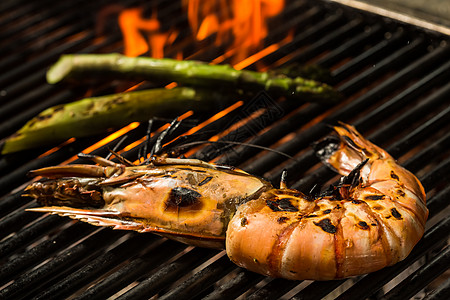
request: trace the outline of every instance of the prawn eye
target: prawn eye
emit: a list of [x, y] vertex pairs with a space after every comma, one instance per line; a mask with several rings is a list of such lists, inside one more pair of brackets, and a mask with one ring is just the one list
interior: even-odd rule
[[334, 136], [331, 136], [326, 138], [321, 141], [315, 143], [311, 146], [314, 148], [316, 154], [320, 159], [325, 160], [327, 159], [335, 153], [339, 148], [341, 143], [339, 138], [338, 138]]
[[200, 200], [201, 194], [194, 190], [182, 187], [177, 187], [172, 189], [166, 201], [166, 207], [168, 208], [183, 207], [191, 206], [200, 202]]

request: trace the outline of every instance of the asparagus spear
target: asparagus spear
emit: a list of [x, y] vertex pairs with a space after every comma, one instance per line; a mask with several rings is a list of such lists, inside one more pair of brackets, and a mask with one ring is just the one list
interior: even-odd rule
[[246, 70], [237, 70], [228, 65], [212, 65], [202, 62], [189, 60], [183, 61], [171, 59], [156, 59], [148, 57], [129, 57], [116, 53], [111, 54], [83, 54], [63, 55], [50, 69], [47, 74], [47, 81], [52, 84], [68, 78], [82, 78], [91, 76], [110, 76], [116, 78], [135, 79], [142, 80], [175, 81], [183, 85], [215, 87], [222, 86], [249, 91], [258, 91], [264, 89], [273, 96], [284, 96], [299, 99], [306, 101], [332, 103], [337, 101], [342, 97], [335, 89], [323, 83], [298, 77], [292, 78], [285, 76], [274, 75], [268, 72], [258, 72]]
[[269, 74], [274, 75], [279, 75], [281, 74], [290, 77], [302, 77], [325, 83], [329, 83], [331, 80], [331, 73], [329, 69], [316, 65], [305, 65], [298, 63], [291, 63], [286, 66], [269, 70]]
[[64, 141], [71, 137], [82, 137], [104, 132], [108, 129], [124, 126], [134, 121], [145, 121], [154, 116], [163, 117], [174, 117], [191, 109], [199, 110], [217, 108], [218, 103], [226, 103], [231, 97], [226, 98], [218, 93], [185, 87], [169, 89], [153, 89], [88, 98], [66, 104], [59, 105], [48, 108], [29, 121], [16, 133], [2, 141], [1, 155]]

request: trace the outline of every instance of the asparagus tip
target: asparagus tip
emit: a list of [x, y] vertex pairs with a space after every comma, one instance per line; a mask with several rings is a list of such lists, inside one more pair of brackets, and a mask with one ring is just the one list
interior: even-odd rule
[[59, 58], [59, 60], [54, 64], [53, 64], [47, 72], [46, 77], [48, 83], [51, 84], [55, 84], [59, 82], [65, 78], [70, 72], [72, 68], [72, 56], [68, 55], [64, 55]]

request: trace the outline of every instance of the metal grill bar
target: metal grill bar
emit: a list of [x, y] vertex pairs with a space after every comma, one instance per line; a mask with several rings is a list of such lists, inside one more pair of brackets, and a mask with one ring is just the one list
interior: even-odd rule
[[[11, 22], [15, 19], [20, 18], [26, 15], [35, 11], [36, 11], [36, 4], [34, 3], [30, 3], [25, 1], [23, 1], [27, 3], [22, 3], [22, 1], [16, 1], [13, 0], [9, 1], [4, 1], [3, 0], [1, 10], [2, 10], [0, 13], [5, 14], [2, 18], [1, 17], [0, 24], [1, 26], [5, 26], [12, 23]], [[19, 10], [18, 12], [16, 11]]]
[[100, 247], [108, 245], [124, 235], [123, 233], [118, 233], [111, 230], [101, 230], [78, 244], [64, 251], [48, 262], [37, 268], [22, 274], [11, 284], [0, 291], [0, 296], [6, 298], [13, 297], [25, 299], [31, 297], [30, 295], [36, 295], [36, 290], [45, 290], [50, 285], [52, 281], [65, 278], [66, 275], [70, 273], [74, 266], [84, 263], [86, 259], [96, 254]]
[[25, 252], [14, 259], [2, 265], [0, 272], [0, 281], [3, 285], [5, 281], [22, 271], [38, 262], [43, 260], [51, 255], [54, 255], [56, 251], [65, 248], [71, 244], [73, 239], [78, 239], [83, 237], [88, 232], [93, 231], [93, 228], [87, 228], [86, 224], [77, 223], [66, 230], [62, 231], [58, 235], [51, 239], [44, 241], [29, 251]]
[[295, 281], [288, 281], [280, 279], [273, 279], [263, 287], [249, 295], [247, 299], [255, 300], [260, 299], [276, 299], [280, 297], [287, 292], [299, 284]]
[[[364, 108], [377, 99], [384, 96], [384, 94], [397, 88], [399, 84], [403, 84], [409, 80], [422, 69], [428, 66], [424, 58], [410, 65], [394, 75], [375, 88], [371, 90], [363, 96], [349, 103], [344, 107], [335, 111], [329, 116], [322, 121], [325, 123], [332, 124], [339, 120], [346, 120], [362, 111]], [[329, 130], [323, 127], [314, 126], [301, 132], [288, 142], [277, 148], [277, 150], [291, 155], [300, 149], [303, 149], [311, 143], [327, 133]], [[397, 52], [380, 62], [375, 69], [379, 66], [389, 65], [389, 63], [396, 61], [396, 63], [409, 61], [408, 53], [411, 55], [417, 51], [417, 47], [423, 46], [423, 40], [415, 40]], [[246, 166], [246, 168], [249, 172], [257, 174], [262, 174], [261, 168], [273, 168], [282, 162], [280, 157], [272, 153], [269, 153], [258, 161]], [[362, 82], [374, 81], [370, 74], [370, 70], [368, 75], [360, 75], [357, 81]]]
[[224, 277], [231, 269], [235, 267], [224, 253], [222, 253], [223, 255], [217, 260], [207, 266], [200, 271], [195, 274], [173, 289], [160, 297], [160, 299], [169, 300], [173, 300], [187, 298], [191, 298], [199, 294], [207, 288], [216, 282], [218, 278]]
[[[144, 255], [128, 262], [121, 268], [93, 287], [87, 290], [74, 299], [104, 299], [113, 295], [122, 289], [126, 287], [129, 283], [134, 281], [151, 270], [158, 266], [168, 258], [173, 256], [182, 251], [187, 247], [183, 244], [165, 240], [159, 245], [153, 248]], [[142, 297], [144, 293], [141, 291], [137, 293]], [[154, 285], [152, 283], [152, 288], [156, 290]]]
[[363, 23], [362, 19], [358, 18], [353, 20], [334, 30], [330, 29], [330, 31], [322, 38], [318, 40], [312, 44], [306, 49], [297, 54], [289, 58], [293, 61], [302, 62], [308, 61], [316, 57], [320, 53], [326, 50], [331, 49], [337, 44], [341, 41], [349, 37], [352, 37], [362, 29], [361, 24]]
[[129, 299], [146, 299], [170, 285], [185, 274], [196, 268], [201, 261], [208, 259], [215, 253], [209, 249], [195, 248], [180, 258], [164, 266], [154, 273], [149, 276], [133, 289], [122, 295], [118, 299], [122, 300]]
[[450, 194], [450, 188], [446, 187], [437, 194], [427, 202], [427, 206], [429, 210], [429, 214], [431, 215], [435, 215], [439, 212], [444, 210], [447, 206], [447, 202], [446, 204], [447, 199]]
[[[1, 232], [0, 238], [4, 238], [10, 234], [14, 232], [18, 231], [22, 228], [27, 224], [30, 223], [36, 219], [35, 215], [31, 214], [24, 210], [19, 211], [15, 211], [14, 214], [10, 214], [0, 220], [0, 234]], [[26, 207], [31, 208], [37, 206], [32, 204]]]
[[[384, 297], [387, 299], [402, 299], [409, 298], [415, 295], [420, 290], [422, 285], [427, 284], [437, 277], [442, 273], [447, 270], [450, 262], [450, 247], [446, 247], [446, 249], [429, 262], [429, 263], [415, 272], [409, 276], [394, 288], [387, 293]], [[420, 281], [420, 285], [416, 284]]]
[[[297, 157], [293, 162], [276, 154], [241, 146], [222, 153], [213, 146], [205, 146], [194, 156], [208, 160], [218, 158], [219, 162], [236, 164], [255, 174], [261, 175], [276, 183], [283, 168], [287, 168], [293, 187], [306, 191], [312, 186], [334, 179], [334, 173], [319, 165], [308, 145], [331, 131], [323, 124], [332, 124], [339, 120], [351, 123], [376, 143], [382, 145], [396, 157], [404, 160], [403, 165], [417, 173], [429, 193], [430, 226], [424, 237], [405, 260], [393, 266], [356, 279], [310, 283], [271, 279], [239, 268], [230, 262], [224, 252], [190, 247], [155, 236], [100, 229], [58, 217], [25, 212], [24, 208], [35, 207], [34, 203], [16, 193], [5, 194], [26, 182], [27, 170], [60, 163], [107, 135], [78, 140], [49, 155], [37, 158], [45, 149], [0, 159], [0, 189], [2, 193], [0, 204], [1, 259], [0, 282], [4, 285], [0, 291], [0, 297], [17, 299], [70, 297], [77, 299], [103, 299], [107, 297], [122, 299], [147, 299], [158, 294], [162, 299], [187, 298], [223, 299], [241, 297], [260, 299], [286, 298], [299, 299], [320, 299], [339, 289], [340, 299], [350, 299], [382, 295], [388, 283], [398, 281], [385, 297], [412, 297], [447, 269], [449, 256], [446, 239], [450, 224], [448, 217], [442, 219], [442, 211], [448, 208], [449, 188], [446, 184], [448, 180], [449, 113], [447, 104], [450, 88], [448, 83], [450, 50], [442, 38], [405, 27], [325, 2], [322, 6], [306, 1], [296, 1], [289, 4], [279, 18], [287, 20], [271, 31], [265, 40], [267, 46], [280, 42], [289, 30], [296, 29], [293, 40], [247, 67], [256, 70], [261, 64], [269, 69], [294, 62], [308, 63], [315, 62], [332, 70], [332, 83], [340, 89], [348, 99], [334, 106], [325, 107], [315, 104], [276, 102], [263, 108], [266, 112], [225, 135], [222, 140], [242, 141], [270, 147]], [[99, 41], [90, 29], [96, 23], [91, 17], [81, 22], [74, 22], [80, 14], [101, 9], [107, 2], [96, 3], [80, 0], [75, 9], [59, 14], [70, 4], [60, 3], [47, 10], [24, 1], [5, 1], [0, 12], [3, 17], [9, 9], [14, 15], [28, 18], [15, 27], [10, 24], [12, 17], [1, 18], [0, 23], [9, 27], [3, 33], [25, 44], [26, 62], [21, 61], [13, 46], [1, 47], [0, 65], [9, 67], [0, 77], [6, 92], [2, 92], [0, 137], [6, 136], [43, 108], [82, 96], [85, 91], [45, 85], [45, 69], [63, 52], [106, 52], [122, 50], [121, 34], [115, 29]], [[142, 5], [149, 10], [157, 6], [159, 20], [171, 19], [163, 24], [164, 28], [180, 27], [180, 32], [174, 44], [167, 49], [169, 57], [181, 51], [187, 57], [211, 61], [228, 46], [217, 46], [213, 35], [199, 46], [195, 45], [179, 2], [159, 1]], [[200, 129], [197, 134], [205, 139], [243, 119], [241, 110], [236, 110]], [[33, 14], [36, 9], [48, 18], [55, 18], [49, 24], [22, 32], [16, 28], [28, 28], [43, 18]], [[125, 145], [144, 137], [146, 128], [142, 125], [128, 133]], [[121, 137], [91, 152], [104, 156]], [[429, 294], [429, 298], [448, 293], [448, 281]], [[101, 83], [93, 89], [95, 95], [116, 89]], [[140, 151], [138, 146], [123, 154], [126, 158], [135, 159]], [[398, 279], [413, 264], [421, 265], [409, 277]], [[268, 120], [267, 115], [273, 109], [280, 109], [285, 115]], [[141, 1], [121, 1], [126, 8]], [[258, 107], [249, 107], [244, 118], [256, 111]], [[195, 115], [199, 122], [206, 120], [208, 115]], [[21, 112], [22, 108], [30, 104], [34, 106]], [[232, 60], [230, 56], [224, 58], [224, 63]]]
[[345, 282], [347, 281], [345, 280], [335, 280], [337, 281], [328, 282], [324, 282], [316, 281], [307, 286], [307, 287], [290, 299], [292, 300], [296, 300], [305, 299], [303, 300], [312, 299], [321, 299], [330, 293], [335, 289]]
[[0, 243], [0, 254], [5, 257], [12, 252], [21, 249], [27, 244], [37, 239], [42, 235], [56, 227], [61, 225], [66, 222], [54, 216], [44, 218], [47, 221], [40, 220], [34, 223], [8, 239]]
[[444, 283], [434, 290], [427, 294], [423, 299], [430, 300], [447, 299], [450, 295], [450, 279], [447, 279]]
[[[402, 30], [397, 30], [392, 33], [385, 33], [388, 37], [359, 54], [354, 57], [351, 61], [344, 65], [339, 67], [332, 72], [334, 82], [337, 83], [341, 82], [346, 79], [361, 71], [362, 67], [366, 68], [372, 64], [385, 57], [385, 54], [393, 51], [403, 44], [407, 38], [406, 33]], [[340, 89], [344, 92], [347, 89], [341, 87]]]
[[129, 249], [136, 249], [140, 247], [145, 248], [149, 246], [154, 239], [149, 238], [144, 235], [134, 234], [131, 238], [127, 239], [126, 243], [122, 243], [118, 246], [98, 256], [90, 262], [86, 263], [83, 267], [67, 276], [62, 280], [59, 281], [55, 284], [53, 284], [44, 292], [33, 298], [38, 299], [59, 299], [62, 297], [66, 297], [77, 291], [78, 289], [87, 284], [102, 274], [106, 273], [117, 265], [119, 265], [124, 261], [129, 258], [130, 254]]
[[[373, 24], [372, 26], [363, 28], [363, 31], [353, 36], [338, 47], [335, 47], [335, 43], [334, 45], [328, 49], [329, 53], [324, 57], [319, 59], [316, 63], [321, 66], [329, 68], [346, 58], [358, 55], [359, 52], [367, 45], [375, 42], [379, 42], [383, 35], [383, 27], [379, 24]], [[335, 74], [331, 80], [335, 81], [337, 79]], [[343, 43], [341, 39], [338, 43]]]
[[415, 172], [421, 168], [425, 167], [426, 162], [432, 162], [435, 158], [440, 156], [450, 145], [450, 133], [445, 135], [436, 141], [432, 143], [422, 151], [412, 158], [404, 162], [404, 166], [409, 170]]
[[222, 299], [232, 299], [236, 298], [245, 292], [246, 292], [249, 286], [253, 286], [255, 285], [264, 278], [263, 276], [246, 270], [241, 269], [237, 269], [235, 274], [233, 271], [233, 277], [228, 281], [220, 286], [212, 292], [204, 297], [203, 299], [207, 300]]

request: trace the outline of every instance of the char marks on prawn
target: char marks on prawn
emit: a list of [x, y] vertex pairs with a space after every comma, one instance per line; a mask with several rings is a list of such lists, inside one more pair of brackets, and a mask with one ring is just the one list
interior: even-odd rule
[[[100, 226], [110, 226], [117, 229], [151, 232], [195, 246], [218, 248], [225, 248], [230, 259], [239, 266], [261, 274], [295, 280], [329, 280], [359, 275], [375, 271], [404, 259], [422, 236], [428, 214], [423, 187], [414, 175], [400, 166], [388, 153], [363, 138], [354, 127], [342, 123], [334, 128], [337, 134], [313, 145], [323, 163], [342, 175], [341, 180], [322, 191], [318, 184], [308, 194], [286, 187], [286, 172], [283, 173], [279, 188], [274, 188], [271, 183], [237, 168], [214, 164], [197, 159], [177, 158], [181, 150], [203, 142], [190, 142], [191, 137], [175, 137], [182, 121], [174, 120], [166, 130], [150, 138], [152, 120], [147, 131], [147, 140], [139, 154], [140, 165], [134, 165], [111, 149], [119, 163], [92, 155], [80, 155], [94, 161], [97, 165], [76, 165], [49, 167], [30, 172], [34, 176], [40, 175], [49, 178], [29, 184], [25, 192], [43, 206], [29, 210], [58, 214]], [[231, 145], [243, 144], [223, 141]]]

